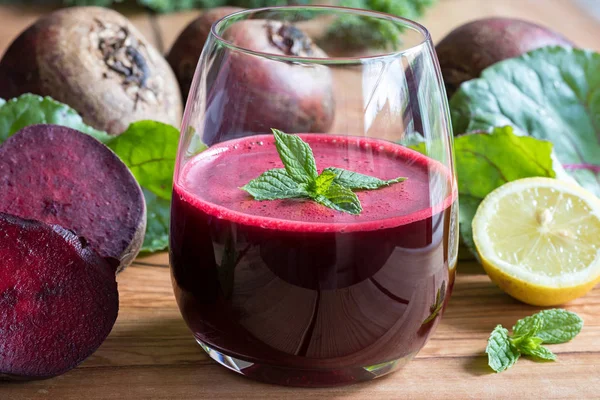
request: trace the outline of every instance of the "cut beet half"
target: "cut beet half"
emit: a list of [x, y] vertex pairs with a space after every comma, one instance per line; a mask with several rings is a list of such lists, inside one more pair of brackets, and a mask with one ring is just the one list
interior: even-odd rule
[[140, 187], [129, 170], [113, 152], [101, 143], [89, 136], [72, 129], [50, 125], [35, 125], [23, 129], [8, 139], [0, 148], [0, 211], [22, 217], [62, 226], [86, 238], [92, 247], [103, 257], [111, 257], [120, 260], [119, 272], [138, 255], [144, 235], [146, 222], [146, 212], [143, 194]]
[[112, 264], [87, 246], [86, 241], [61, 227], [24, 219], [0, 213], [0, 257], [2, 264], [0, 271], [0, 379], [42, 379], [62, 374], [75, 367], [93, 353], [102, 343], [111, 331], [117, 317], [119, 304], [115, 273], [116, 261]]

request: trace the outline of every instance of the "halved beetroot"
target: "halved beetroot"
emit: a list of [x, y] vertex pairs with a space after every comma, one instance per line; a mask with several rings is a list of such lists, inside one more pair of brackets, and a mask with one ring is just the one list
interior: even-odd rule
[[62, 226], [86, 238], [90, 244], [101, 256], [115, 258], [120, 261], [119, 271], [128, 265], [138, 254], [144, 235], [146, 223], [146, 210], [142, 191], [131, 172], [111, 150], [93, 138], [70, 128], [51, 125], [35, 125], [23, 129], [8, 139], [0, 148], [0, 211], [22, 217]]
[[93, 353], [102, 343], [110, 332], [116, 320], [119, 306], [115, 269], [117, 263], [112, 264], [88, 247], [85, 240], [58, 226], [24, 219], [0, 213], [0, 257], [2, 264], [0, 271], [0, 379], [42, 379], [62, 374], [75, 367]]

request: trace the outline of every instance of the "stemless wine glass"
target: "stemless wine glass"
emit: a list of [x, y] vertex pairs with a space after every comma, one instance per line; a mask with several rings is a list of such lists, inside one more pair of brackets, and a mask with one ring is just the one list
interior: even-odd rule
[[[390, 373], [406, 363], [422, 348], [438, 323], [453, 288], [457, 255], [457, 197], [448, 106], [436, 57], [428, 31], [419, 24], [400, 18], [363, 10], [330, 7], [294, 6], [242, 11], [223, 18], [214, 25], [199, 62], [186, 107], [174, 179], [170, 252], [174, 291], [183, 316], [198, 343], [218, 363], [245, 376], [272, 383], [301, 386], [333, 386], [368, 380]], [[385, 180], [406, 177], [405, 181], [370, 190], [344, 181], [338, 172], [333, 183], [355, 192], [363, 208], [359, 215], [339, 211], [303, 197], [258, 201], [241, 188], [267, 170], [284, 168], [271, 128], [295, 134], [310, 146], [319, 173], [330, 166]], [[355, 26], [360, 37], [351, 36]], [[267, 184], [266, 191], [278, 189]]]

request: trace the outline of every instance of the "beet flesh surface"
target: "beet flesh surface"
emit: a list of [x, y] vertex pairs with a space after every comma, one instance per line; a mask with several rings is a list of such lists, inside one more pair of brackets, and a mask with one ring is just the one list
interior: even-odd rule
[[50, 125], [35, 125], [23, 129], [8, 139], [0, 148], [0, 211], [22, 217], [62, 226], [85, 238], [102, 257], [111, 257], [120, 260], [119, 271], [129, 264], [138, 254], [144, 236], [146, 221], [145, 203], [141, 189], [130, 171], [111, 150], [93, 138], [70, 128]]
[[24, 219], [0, 213], [0, 257], [2, 264], [0, 271], [0, 379], [43, 379], [62, 374], [75, 367], [93, 353], [102, 343], [111, 331], [118, 314], [118, 294], [113, 265], [86, 246], [85, 241], [61, 227]]

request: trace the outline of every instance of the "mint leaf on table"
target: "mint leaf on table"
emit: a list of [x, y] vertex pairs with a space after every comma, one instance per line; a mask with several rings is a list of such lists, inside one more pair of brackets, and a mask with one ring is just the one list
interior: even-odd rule
[[333, 172], [335, 175], [335, 182], [352, 190], [371, 190], [376, 189], [406, 180], [405, 176], [390, 180], [382, 180], [378, 178], [339, 168], [331, 167], [323, 170]]
[[0, 145], [13, 134], [26, 127], [31, 125], [42, 124], [51, 124], [65, 126], [85, 133], [105, 143], [113, 138], [105, 132], [97, 130], [84, 123], [80, 115], [73, 109], [66, 105], [56, 101], [49, 97], [43, 97], [31, 94], [24, 94], [17, 98], [11, 99], [7, 101], [2, 100], [0, 103]]
[[401, 182], [407, 178], [398, 178], [386, 181], [373, 177], [337, 168], [326, 168], [318, 175], [316, 163], [312, 150], [309, 145], [298, 136], [282, 132], [276, 129], [272, 129], [275, 140], [275, 145], [284, 168], [268, 170], [252, 181], [240, 188], [253, 196], [255, 200], [297, 199], [308, 198], [322, 205], [335, 210], [356, 215], [362, 213], [362, 207], [357, 195], [351, 190], [356, 189], [371, 190]]
[[107, 145], [113, 150], [130, 169], [144, 191], [147, 206], [148, 222], [146, 233], [142, 247], [142, 251], [157, 251], [165, 249], [168, 245], [169, 211], [172, 192], [172, 182], [179, 138], [179, 131], [173, 126], [153, 121], [140, 121], [131, 124], [125, 132], [111, 140]]
[[311, 196], [311, 197], [320, 204], [335, 210], [352, 214], [357, 215], [362, 212], [362, 206], [356, 194], [349, 189], [336, 183], [332, 183], [324, 194], [319, 194]]
[[496, 372], [501, 372], [509, 368], [516, 363], [520, 356], [520, 352], [514, 347], [509, 339], [508, 330], [499, 325], [498, 324], [489, 337], [487, 346], [485, 350], [488, 356], [488, 365]]
[[519, 320], [513, 328], [513, 336], [509, 335], [507, 330], [500, 325], [495, 328], [488, 340], [486, 351], [488, 355], [488, 363], [495, 372], [502, 372], [514, 364], [521, 354], [531, 356], [537, 359], [549, 361], [556, 361], [556, 355], [542, 344], [563, 343], [572, 339], [579, 333], [583, 325], [581, 318], [576, 314], [563, 309], [554, 309], [550, 310], [544, 310], [531, 316]]
[[512, 125], [517, 135], [525, 135], [552, 142], [558, 159], [564, 166], [568, 173], [584, 187], [600, 196], [600, 100], [600, 54], [592, 51], [559, 47], [545, 47], [525, 54], [519, 57], [497, 63], [483, 71], [480, 78], [463, 83], [450, 102], [454, 133], [458, 134], [477, 130], [492, 131], [496, 126]]
[[[463, 241], [473, 254], [477, 254], [472, 237], [471, 223], [479, 204], [491, 191], [508, 182], [523, 178], [536, 176], [555, 177], [552, 158], [552, 143], [529, 137], [523, 137], [515, 135], [511, 126], [494, 128], [490, 133], [472, 133], [459, 136], [454, 139], [455, 162], [460, 200], [459, 204], [460, 230]], [[425, 142], [410, 147], [426, 155]]]
[[308, 192], [287, 174], [286, 169], [273, 169], [265, 172], [241, 188], [249, 193], [257, 200], [265, 200], [284, 199], [308, 197]]
[[544, 310], [532, 316], [519, 320], [513, 328], [514, 335], [521, 335], [532, 328], [540, 320], [541, 326], [537, 329], [536, 336], [542, 338], [544, 343], [553, 344], [558, 344], [567, 342], [574, 338], [581, 330], [583, 326], [583, 320], [575, 313], [562, 309], [552, 309], [548, 310]]
[[318, 175], [315, 160], [311, 149], [309, 145], [297, 136], [286, 134], [276, 129], [272, 129], [275, 139], [276, 147], [281, 159], [288, 174], [295, 182], [307, 184], [314, 181]]

